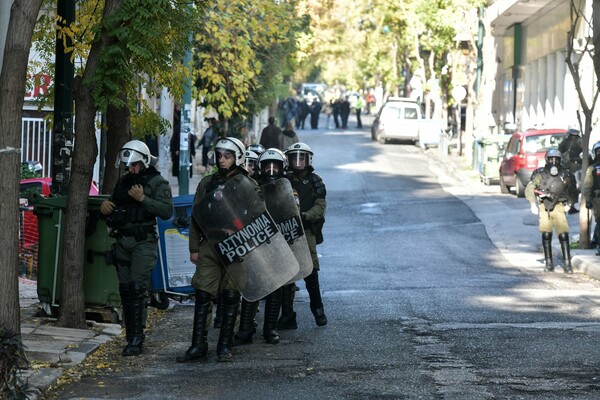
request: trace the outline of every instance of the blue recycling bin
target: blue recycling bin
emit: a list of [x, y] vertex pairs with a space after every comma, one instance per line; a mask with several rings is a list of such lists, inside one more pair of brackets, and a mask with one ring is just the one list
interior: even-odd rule
[[152, 292], [151, 305], [161, 309], [168, 308], [170, 298], [180, 300], [194, 295], [195, 291], [190, 284], [196, 268], [189, 258], [189, 230], [192, 219], [191, 215], [194, 195], [185, 195], [173, 197], [173, 215], [167, 220], [157, 219], [157, 225], [159, 236], [159, 257], [151, 276], [151, 288]]

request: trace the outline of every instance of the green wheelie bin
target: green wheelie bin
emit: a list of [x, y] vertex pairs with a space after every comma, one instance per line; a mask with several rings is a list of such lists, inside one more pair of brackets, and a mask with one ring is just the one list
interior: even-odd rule
[[499, 182], [499, 169], [503, 156], [505, 147], [512, 135], [501, 134], [484, 136], [481, 140], [480, 169], [479, 167], [480, 176], [480, 180], [486, 185], [493, 183]]
[[[84, 293], [87, 318], [108, 322], [119, 322], [121, 314], [121, 303], [117, 275], [111, 259], [111, 247], [114, 242], [113, 238], [109, 237], [105, 222], [100, 216], [100, 205], [109, 196], [90, 196], [88, 203], [88, 213], [85, 224], [84, 264], [83, 269]], [[38, 298], [45, 313], [52, 316], [57, 316], [60, 304], [61, 286], [61, 269], [60, 262], [67, 202], [67, 196], [47, 197], [36, 195], [34, 199], [34, 212], [38, 218], [39, 242], [39, 255], [37, 288]]]

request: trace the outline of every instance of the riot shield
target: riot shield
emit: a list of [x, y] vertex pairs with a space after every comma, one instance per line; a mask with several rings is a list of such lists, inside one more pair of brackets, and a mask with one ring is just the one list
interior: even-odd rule
[[299, 269], [298, 274], [288, 283], [291, 283], [304, 278], [312, 272], [313, 266], [312, 258], [301, 220], [298, 207], [291, 184], [287, 178], [281, 178], [276, 181], [261, 185], [265, 198], [267, 209], [292, 250], [299, 264]]
[[244, 297], [249, 301], [258, 301], [291, 280], [298, 273], [299, 265], [284, 237], [267, 211], [266, 206], [253, 181], [239, 173], [226, 183], [206, 195], [192, 210], [192, 215], [207, 239], [212, 245], [229, 274]]

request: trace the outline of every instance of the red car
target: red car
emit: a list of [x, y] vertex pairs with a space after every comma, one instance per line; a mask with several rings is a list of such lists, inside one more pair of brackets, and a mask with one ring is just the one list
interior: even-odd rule
[[499, 169], [499, 174], [501, 193], [510, 193], [510, 188], [514, 187], [518, 197], [524, 197], [525, 193], [525, 188], [529, 181], [534, 170], [545, 165], [545, 154], [551, 148], [557, 148], [561, 142], [568, 134], [567, 130], [563, 129], [531, 129], [523, 132], [516, 132], [513, 134], [505, 148], [504, 156]]

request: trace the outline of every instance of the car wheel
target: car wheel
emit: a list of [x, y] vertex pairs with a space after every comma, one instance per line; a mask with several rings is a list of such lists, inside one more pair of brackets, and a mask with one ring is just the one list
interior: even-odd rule
[[519, 198], [525, 197], [525, 187], [522, 183], [518, 177], [516, 177], [516, 193]]
[[503, 180], [502, 175], [500, 175], [499, 183], [500, 187], [500, 190], [502, 194], [509, 194], [510, 192], [509, 188], [506, 185]]

